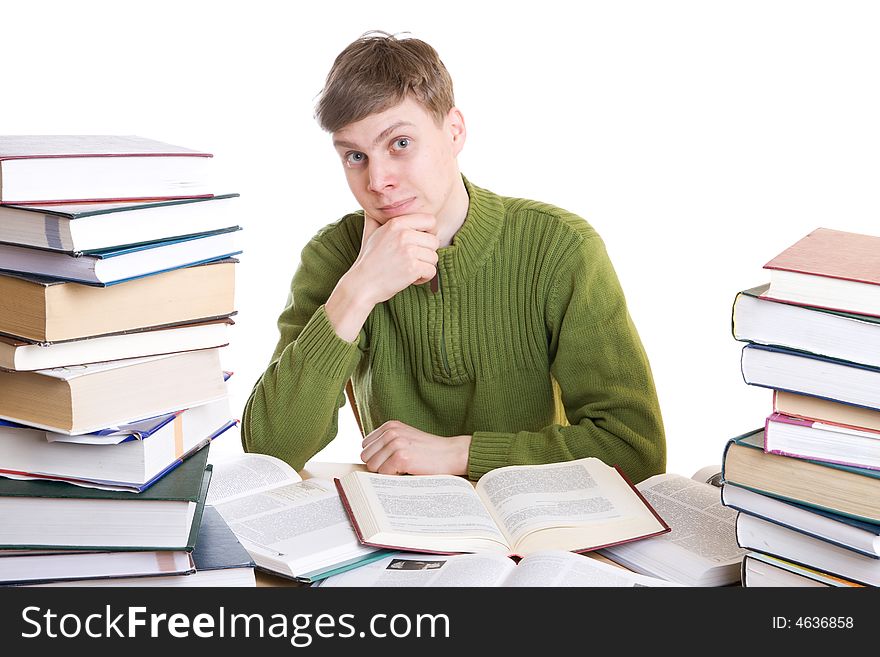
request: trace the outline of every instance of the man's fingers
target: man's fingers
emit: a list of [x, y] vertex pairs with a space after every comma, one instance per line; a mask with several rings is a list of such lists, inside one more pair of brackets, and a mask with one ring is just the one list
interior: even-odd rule
[[414, 214], [402, 215], [389, 220], [389, 224], [394, 222], [397, 226], [430, 233], [435, 233], [437, 226], [436, 218], [432, 215], [418, 213]]

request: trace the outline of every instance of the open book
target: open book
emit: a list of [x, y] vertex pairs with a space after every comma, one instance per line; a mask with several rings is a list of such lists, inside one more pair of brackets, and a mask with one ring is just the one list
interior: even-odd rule
[[557, 587], [608, 587], [681, 586], [664, 580], [638, 574], [590, 557], [557, 550], [548, 550], [530, 554], [517, 563], [512, 559], [493, 553], [446, 555], [407, 553], [394, 553], [363, 567], [324, 579], [318, 584], [323, 587]]
[[310, 582], [384, 556], [384, 552], [360, 544], [352, 529], [332, 482], [318, 479], [303, 480], [291, 466], [275, 457], [259, 454], [244, 454], [215, 465], [207, 500], [220, 514], [252, 557], [258, 568], [302, 581]]
[[366, 545], [424, 552], [448, 553], [493, 551], [521, 556], [541, 550], [552, 549], [581, 552], [664, 533], [670, 528], [618, 470], [595, 458], [553, 464], [502, 467], [485, 474], [473, 488], [467, 480], [451, 475], [415, 476], [383, 475], [365, 472], [352, 472], [336, 480], [343, 502], [361, 542]]
[[662, 536], [626, 545], [613, 546], [601, 551], [603, 555], [637, 572], [693, 586], [717, 586], [740, 583], [741, 564], [745, 551], [738, 546], [735, 533], [736, 511], [722, 505], [720, 488], [699, 481], [718, 466], [699, 470], [692, 479], [671, 473], [656, 475], [636, 485], [646, 498], [671, 524], [671, 532]]

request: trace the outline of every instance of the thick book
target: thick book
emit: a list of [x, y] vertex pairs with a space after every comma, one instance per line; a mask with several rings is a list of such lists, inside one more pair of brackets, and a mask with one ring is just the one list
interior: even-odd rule
[[234, 312], [235, 259], [225, 259], [213, 263], [183, 268], [107, 287], [98, 287], [32, 275], [16, 274], [0, 274], [0, 332], [8, 336], [43, 342], [52, 342], [99, 336], [150, 327], [158, 327], [226, 316]]
[[137, 136], [95, 135], [0, 135], [0, 203], [31, 204], [49, 202], [80, 202], [100, 200], [119, 200], [200, 197], [211, 195], [211, 154]]
[[[82, 587], [256, 587], [255, 564], [248, 553], [239, 542], [221, 516], [212, 507], [205, 507], [195, 547], [191, 553], [192, 568], [184, 572], [146, 573], [140, 576], [118, 572], [111, 575], [106, 572], [89, 577], [80, 577], [73, 581], [58, 581], [46, 581], [32, 586], [51, 587], [73, 586]], [[100, 558], [127, 553], [97, 553], [97, 567], [101, 567]], [[175, 553], [153, 553], [155, 559], [167, 559], [166, 555]]]
[[746, 513], [871, 557], [880, 557], [880, 524], [869, 523], [756, 492], [728, 482], [722, 486], [722, 501], [725, 505], [742, 513]]
[[817, 587], [821, 588], [834, 587], [863, 587], [863, 585], [785, 560], [753, 551], [748, 553], [743, 561], [742, 578], [744, 587]]
[[224, 397], [214, 402], [92, 433], [73, 436], [55, 433], [0, 421], [0, 477], [7, 476], [59, 480], [79, 485], [143, 491], [181, 463], [187, 456], [238, 424], [232, 419], [228, 399]]
[[223, 398], [227, 394], [218, 348], [166, 355], [28, 372], [0, 371], [0, 419], [67, 434], [83, 434], [128, 422], [135, 418], [146, 418], [203, 404]]
[[238, 243], [239, 226], [212, 232], [137, 245], [112, 248], [77, 254], [4, 244], [0, 243], [0, 269], [17, 273], [34, 274], [63, 280], [103, 286], [115, 284], [184, 267], [211, 262], [242, 253]]
[[741, 370], [744, 381], [750, 385], [814, 396], [873, 409], [880, 409], [880, 368], [837, 360], [805, 352], [754, 344], [749, 344], [742, 349]]
[[70, 253], [80, 253], [197, 234], [235, 227], [241, 218], [235, 200], [240, 194], [224, 194], [208, 198], [129, 202], [104, 202], [51, 205], [0, 205], [0, 242]]
[[600, 554], [636, 572], [690, 586], [723, 586], [739, 583], [743, 550], [737, 546], [735, 535], [735, 512], [722, 506], [719, 487], [674, 474], [668, 473], [653, 476], [638, 484], [637, 488], [653, 507], [670, 523], [671, 532], [657, 537], [611, 547], [600, 550]]
[[876, 257], [880, 249], [880, 237], [819, 228], [779, 254], [763, 267], [771, 272], [770, 286], [764, 297], [796, 304], [880, 317], [880, 258]]
[[216, 464], [208, 501], [222, 516], [261, 569], [275, 574], [309, 583], [382, 557], [387, 551], [361, 545], [352, 529], [337, 492], [331, 481], [319, 479], [303, 480], [290, 465], [272, 456], [259, 454], [244, 454]]
[[880, 471], [787, 457], [764, 452], [764, 430], [761, 428], [732, 439], [726, 444], [722, 464], [723, 481], [760, 493], [871, 523], [880, 524]]
[[0, 547], [11, 549], [35, 549], [58, 548], [93, 550], [127, 549], [134, 550], [190, 550], [194, 547], [211, 476], [211, 466], [207, 464], [208, 446], [204, 446], [143, 493], [100, 490], [51, 481], [25, 481], [0, 479], [0, 515], [4, 520], [0, 525]]
[[591, 457], [572, 461], [540, 465], [502, 467], [485, 474], [474, 487], [465, 479], [452, 475], [398, 476], [356, 471], [335, 480], [347, 512], [360, 541], [366, 545], [401, 550], [442, 553], [480, 552], [491, 551], [520, 556], [547, 549], [583, 552], [658, 535], [670, 531], [669, 527], [619, 469]]
[[880, 559], [868, 557], [784, 527], [747, 514], [738, 514], [736, 522], [737, 540], [740, 546], [746, 549], [760, 552], [841, 578], [874, 587], [880, 586]]
[[680, 585], [660, 579], [638, 574], [589, 556], [558, 550], [534, 552], [518, 561], [496, 553], [441, 555], [397, 552], [362, 567], [322, 580], [319, 585], [325, 587], [576, 587], [667, 587]]
[[765, 451], [775, 454], [858, 467], [880, 470], [880, 432], [854, 429], [827, 423], [806, 420], [773, 412], [767, 419], [765, 425]]
[[776, 390], [773, 397], [773, 411], [779, 413], [811, 421], [841, 426], [859, 430], [866, 430], [880, 432], [880, 411], [851, 405], [811, 396], [792, 393]]
[[54, 342], [42, 342], [9, 337], [0, 335], [0, 369], [19, 371], [30, 371], [175, 353], [180, 352], [223, 347], [229, 344], [229, 327], [235, 324], [229, 316], [208, 320], [167, 326], [139, 329], [96, 337]]
[[736, 340], [783, 347], [822, 355], [840, 360], [880, 367], [880, 318], [792, 305], [761, 297], [770, 286], [764, 285], [739, 292], [734, 301], [732, 316], [732, 332]]

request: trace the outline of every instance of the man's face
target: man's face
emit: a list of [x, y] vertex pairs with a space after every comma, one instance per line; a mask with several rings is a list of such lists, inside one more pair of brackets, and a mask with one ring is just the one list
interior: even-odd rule
[[348, 184], [357, 201], [367, 214], [382, 224], [394, 217], [416, 213], [424, 213], [441, 217], [454, 188], [461, 180], [456, 159], [464, 143], [465, 133], [463, 120], [459, 111], [453, 108], [439, 127], [432, 115], [417, 101], [408, 98], [401, 103], [387, 110], [370, 115], [333, 133], [334, 145], [342, 161]]

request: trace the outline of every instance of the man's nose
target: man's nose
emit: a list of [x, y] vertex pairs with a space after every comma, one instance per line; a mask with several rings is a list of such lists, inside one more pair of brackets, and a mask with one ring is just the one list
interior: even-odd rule
[[374, 159], [368, 163], [369, 171], [369, 189], [373, 192], [380, 193], [386, 190], [390, 187], [394, 187], [396, 183], [396, 176], [390, 163]]

